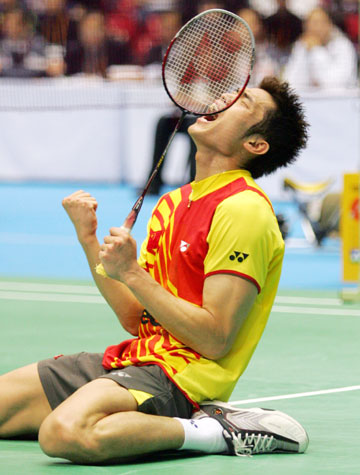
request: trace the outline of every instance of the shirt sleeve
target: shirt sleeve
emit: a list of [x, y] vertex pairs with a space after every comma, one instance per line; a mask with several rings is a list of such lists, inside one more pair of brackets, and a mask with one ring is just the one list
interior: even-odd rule
[[247, 191], [233, 196], [223, 201], [216, 209], [208, 236], [208, 252], [204, 262], [205, 277], [222, 272], [242, 276], [255, 284], [259, 293], [263, 286], [276, 248], [283, 246], [283, 242], [276, 218], [268, 203], [261, 197], [250, 191]]

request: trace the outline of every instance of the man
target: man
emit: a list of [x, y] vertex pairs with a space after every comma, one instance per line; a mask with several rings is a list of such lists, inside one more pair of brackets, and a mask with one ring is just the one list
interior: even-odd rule
[[270, 43], [274, 49], [273, 54], [282, 67], [285, 64], [289, 56], [293, 44], [302, 32], [302, 23], [301, 19], [287, 8], [287, 0], [277, 0], [277, 8], [276, 12], [265, 19], [265, 26]]
[[[284, 245], [270, 202], [251, 177], [266, 174], [293, 161], [306, 142], [307, 128], [301, 105], [286, 83], [281, 85], [276, 79], [265, 79], [258, 88], [247, 89], [234, 105], [217, 116], [199, 118], [188, 130], [197, 146], [197, 171], [195, 182], [162, 196], [153, 213], [147, 238], [136, 261], [136, 242], [123, 228], [112, 228], [101, 246], [97, 239], [96, 199], [81, 190], [64, 199], [63, 204], [73, 223], [98, 287], [115, 312], [122, 326], [137, 337], [108, 348], [104, 354], [81, 354], [50, 359], [0, 377], [0, 437], [39, 433], [39, 442], [46, 454], [80, 463], [119, 462], [131, 456], [172, 449], [190, 449], [210, 453], [246, 454], [277, 451], [304, 452], [308, 443], [306, 433], [298, 423], [283, 413], [258, 409], [238, 410], [217, 402], [202, 404], [205, 400], [227, 400], [256, 347], [266, 323], [279, 281]], [[110, 280], [96, 274], [95, 266], [101, 261]], [[226, 94], [219, 100], [227, 102], [234, 99], [233, 94]], [[191, 420], [192, 412], [201, 406], [201, 410]]]
[[67, 48], [66, 57], [67, 68], [66, 75], [73, 75], [81, 73], [88, 75], [96, 75], [106, 77], [108, 73], [108, 67], [112, 65], [127, 64], [131, 63], [130, 56], [130, 47], [128, 42], [113, 38], [109, 38], [107, 34], [104, 14], [100, 11], [91, 11], [83, 15], [78, 26], [78, 41], [69, 41]]
[[33, 35], [31, 17], [20, 8], [16, 7], [6, 12], [3, 17], [2, 22], [2, 34], [0, 40], [0, 74], [2, 77], [23, 78], [29, 78], [42, 77], [46, 75], [46, 67], [44, 43], [40, 38]]

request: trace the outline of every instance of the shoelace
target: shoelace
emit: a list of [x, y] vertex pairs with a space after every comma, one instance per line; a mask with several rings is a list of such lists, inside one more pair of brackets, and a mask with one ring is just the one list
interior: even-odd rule
[[234, 432], [231, 432], [231, 435], [235, 453], [235, 455], [240, 456], [250, 456], [253, 454], [262, 453], [270, 451], [271, 445], [273, 441], [274, 437], [272, 436], [257, 434], [259, 435], [246, 433], [243, 440], [240, 432], [237, 436]]

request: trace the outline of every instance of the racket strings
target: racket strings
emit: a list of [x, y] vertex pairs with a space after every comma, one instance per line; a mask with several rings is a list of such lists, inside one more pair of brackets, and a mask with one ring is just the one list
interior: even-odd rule
[[215, 12], [198, 18], [189, 24], [176, 39], [169, 53], [165, 67], [166, 85], [173, 99], [184, 109], [197, 114], [204, 114], [208, 112], [211, 104], [225, 93], [232, 93], [244, 85], [251, 71], [254, 57], [254, 46], [252, 36], [246, 24], [240, 19], [224, 12]]

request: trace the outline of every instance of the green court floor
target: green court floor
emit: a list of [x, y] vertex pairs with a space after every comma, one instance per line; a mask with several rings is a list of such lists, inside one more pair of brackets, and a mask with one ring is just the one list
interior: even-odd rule
[[[101, 467], [76, 466], [59, 459], [50, 459], [42, 453], [36, 441], [0, 441], [0, 474], [155, 474], [189, 475], [216, 474], [360, 474], [360, 413], [360, 305], [343, 305], [335, 292], [281, 291], [277, 299], [265, 333], [248, 368], [236, 387], [230, 400], [239, 407], [265, 407], [283, 410], [300, 421], [308, 431], [310, 444], [306, 455], [265, 455], [250, 457], [210, 456], [167, 454], [150, 457], [131, 464]], [[120, 328], [115, 317], [90, 283], [1, 279], [0, 284], [0, 373], [49, 356], [80, 351], [101, 351], [109, 344], [116, 343], [129, 336]]]

